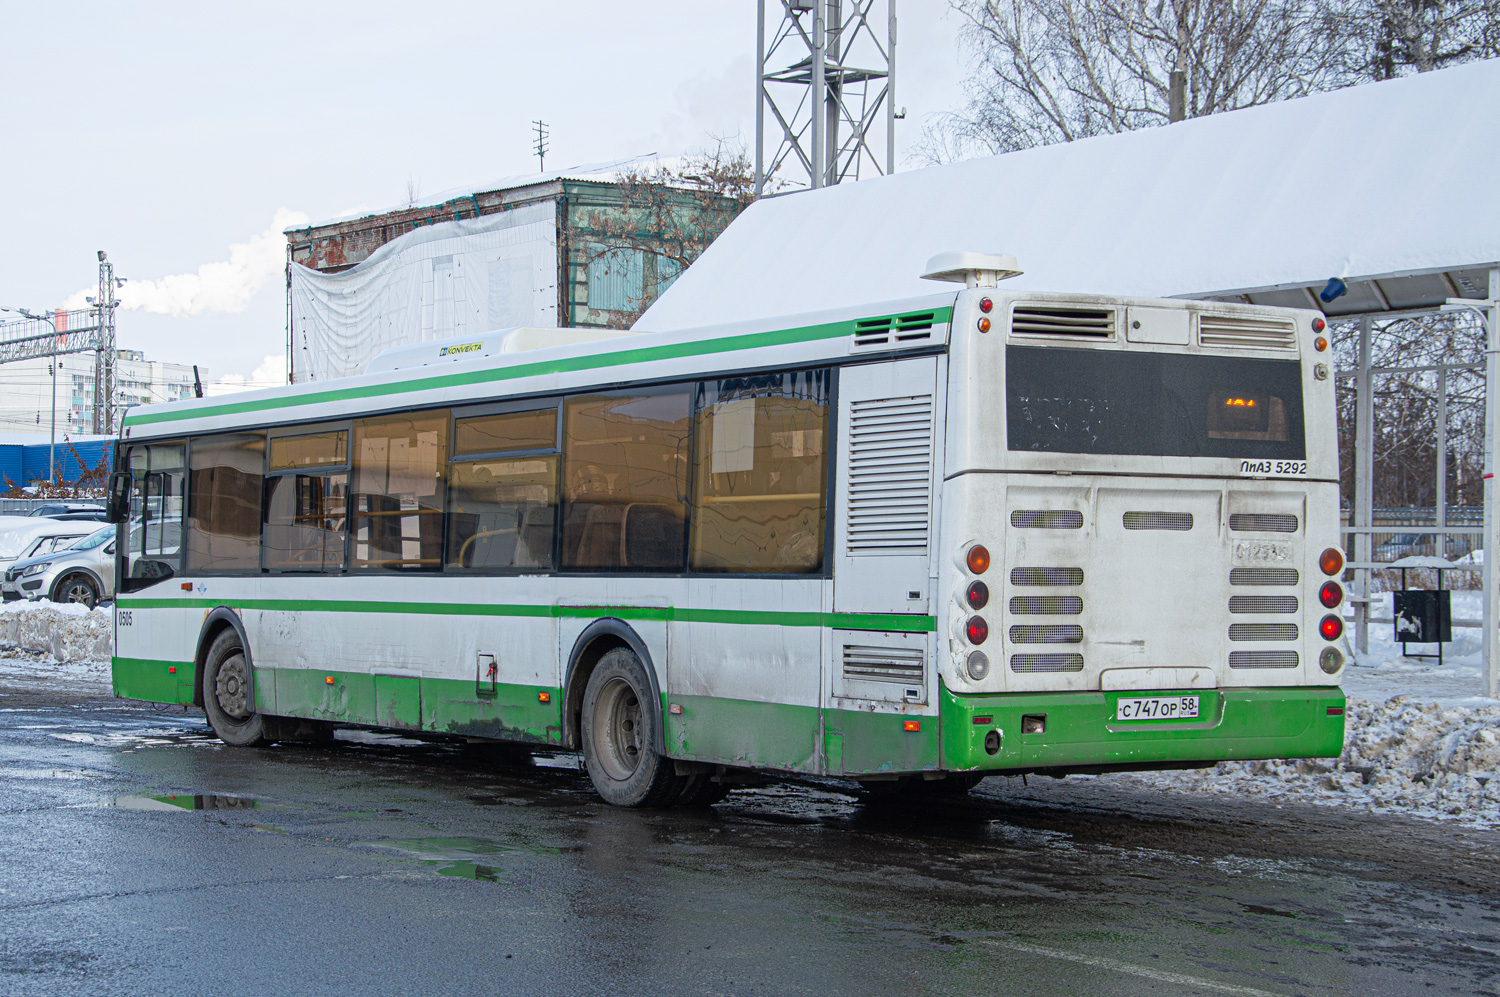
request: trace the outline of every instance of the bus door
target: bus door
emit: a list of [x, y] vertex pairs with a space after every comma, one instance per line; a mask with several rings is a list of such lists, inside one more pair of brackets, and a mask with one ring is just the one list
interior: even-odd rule
[[[928, 757], [920, 745], [931, 738], [935, 762], [936, 725], [932, 627], [934, 573], [931, 549], [936, 521], [934, 505], [943, 418], [939, 358], [923, 357], [843, 368], [839, 379], [833, 597], [834, 620], [824, 658], [830, 665], [825, 674], [824, 749], [826, 772], [851, 775], [882, 770], [908, 752], [914, 761]], [[917, 721], [919, 737], [903, 737], [911, 728], [902, 722], [933, 711], [930, 724]]]

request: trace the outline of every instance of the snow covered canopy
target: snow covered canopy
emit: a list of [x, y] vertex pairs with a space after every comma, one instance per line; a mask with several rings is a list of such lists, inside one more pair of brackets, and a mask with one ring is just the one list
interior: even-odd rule
[[[639, 320], [636, 330], [655, 331], [882, 301], [935, 289], [919, 277], [929, 256], [955, 250], [1015, 253], [1026, 273], [1006, 283], [1007, 288], [1155, 296], [1212, 297], [1324, 309], [1334, 315], [1433, 307], [1448, 297], [1485, 297], [1488, 270], [1500, 260], [1500, 60], [1489, 61], [1128, 133], [1110, 135], [761, 200], [741, 215]], [[1326, 305], [1315, 294], [1334, 276], [1349, 284], [1349, 293]]]

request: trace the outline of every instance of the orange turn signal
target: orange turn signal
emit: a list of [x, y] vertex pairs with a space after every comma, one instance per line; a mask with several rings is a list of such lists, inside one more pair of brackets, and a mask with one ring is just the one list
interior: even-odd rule
[[541, 703], [549, 703], [551, 698], [550, 693], [551, 692], [543, 691], [538, 692], [538, 701]]
[[335, 678], [332, 676], [326, 676], [325, 679], [326, 684], [332, 685], [335, 684]]
[[920, 721], [914, 720], [905, 720], [903, 723], [903, 730], [909, 732], [920, 732]]
[[1342, 571], [1344, 564], [1343, 554], [1336, 548], [1326, 548], [1319, 557], [1319, 566], [1325, 575], [1336, 575]]
[[990, 565], [990, 553], [984, 545], [976, 544], [968, 550], [966, 557], [966, 565], [973, 574], [983, 574]]

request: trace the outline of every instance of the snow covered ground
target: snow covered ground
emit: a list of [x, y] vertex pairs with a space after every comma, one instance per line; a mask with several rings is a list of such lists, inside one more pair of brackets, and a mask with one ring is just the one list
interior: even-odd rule
[[[1345, 671], [1342, 684], [1349, 697], [1345, 751], [1339, 759], [1223, 763], [1210, 770], [1119, 774], [1096, 777], [1128, 784], [1193, 793], [1249, 795], [1406, 814], [1485, 827], [1500, 826], [1500, 701], [1484, 699], [1478, 630], [1457, 628], [1440, 667], [1433, 658], [1403, 658], [1390, 624], [1371, 625], [1369, 654], [1357, 655]], [[69, 688], [88, 687], [107, 693], [109, 686], [110, 610], [25, 602], [0, 605], [0, 680], [50, 681]], [[1479, 592], [1454, 592], [1454, 619], [1479, 617]], [[1387, 596], [1372, 615], [1390, 616]]]

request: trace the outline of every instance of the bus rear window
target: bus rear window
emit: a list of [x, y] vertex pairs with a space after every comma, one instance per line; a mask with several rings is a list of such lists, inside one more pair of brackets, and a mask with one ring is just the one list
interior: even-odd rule
[[1008, 448], [1013, 451], [1124, 455], [1293, 459], [1305, 459], [1300, 363], [1296, 361], [1182, 354], [1044, 347], [1007, 346], [1007, 396]]

